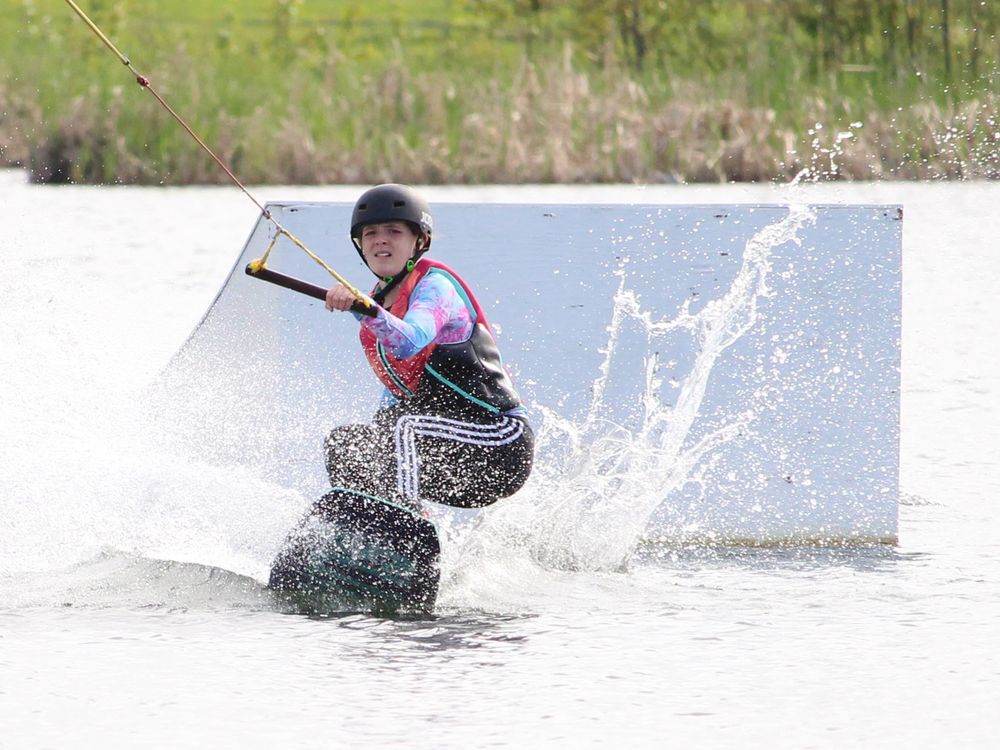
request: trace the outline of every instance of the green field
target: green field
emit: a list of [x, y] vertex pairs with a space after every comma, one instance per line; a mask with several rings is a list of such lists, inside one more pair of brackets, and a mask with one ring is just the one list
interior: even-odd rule
[[[998, 177], [997, 115], [1000, 12], [974, 3], [944, 18], [938, 0], [787, 0], [674, 0], [670, 3], [503, 0], [316, 2], [305, 0], [245, 0], [236, 7], [183, 0], [81, 0], [79, 4], [174, 108], [247, 182], [352, 183], [391, 179], [421, 183], [518, 182], [710, 181], [787, 179], [805, 169], [810, 179], [848, 178]], [[0, 23], [0, 163], [29, 166], [39, 181], [158, 183], [218, 182], [227, 179], [62, 0], [4, 0]]]

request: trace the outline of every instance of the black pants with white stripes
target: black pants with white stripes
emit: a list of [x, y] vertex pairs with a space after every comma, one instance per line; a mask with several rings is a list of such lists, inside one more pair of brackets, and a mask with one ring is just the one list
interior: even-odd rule
[[379, 410], [370, 425], [346, 425], [335, 428], [325, 442], [326, 464], [332, 486], [362, 492], [386, 499], [394, 499], [416, 507], [425, 500], [458, 507], [482, 507], [513, 494], [523, 485], [531, 471], [534, 451], [534, 436], [528, 421], [522, 418], [473, 412], [456, 416], [435, 416], [417, 412], [404, 401], [396, 405]]

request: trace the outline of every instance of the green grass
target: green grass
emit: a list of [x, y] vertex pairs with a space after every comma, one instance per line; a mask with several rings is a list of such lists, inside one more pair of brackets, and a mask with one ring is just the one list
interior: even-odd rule
[[[628, 67], [613, 46], [551, 34], [526, 45], [515, 26], [499, 26], [465, 0], [343, 2], [244, 0], [234, 8], [188, 0], [82, 0], [81, 6], [207, 143], [247, 182], [372, 182], [389, 179], [416, 182], [578, 182], [785, 179], [807, 168], [813, 178], [997, 176], [997, 72], [988, 70], [981, 82], [946, 88], [897, 65], [838, 65], [817, 75], [810, 39], [799, 30], [787, 37], [779, 25], [766, 34], [748, 35], [749, 14], [718, 13], [665, 42], [642, 73]], [[37, 180], [144, 183], [222, 182], [226, 178], [63, 1], [7, 0], [0, 19], [0, 162], [30, 165]]]

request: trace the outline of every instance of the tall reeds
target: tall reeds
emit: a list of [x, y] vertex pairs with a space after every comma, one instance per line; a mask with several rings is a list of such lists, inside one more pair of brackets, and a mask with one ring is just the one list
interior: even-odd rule
[[[155, 60], [157, 88], [245, 182], [278, 184], [370, 183], [389, 179], [417, 183], [467, 183], [708, 182], [804, 179], [1000, 178], [999, 95], [995, 88], [959, 102], [868, 85], [818, 87], [786, 67], [780, 74], [754, 68], [698, 76], [640, 72], [607, 54], [597, 64], [582, 62], [568, 43], [556, 52], [521, 54], [518, 64], [466, 69], [459, 63], [415, 64], [398, 41], [372, 53], [346, 53], [320, 32], [282, 58], [273, 47], [246, 44], [238, 51], [221, 31], [210, 51], [179, 42]], [[150, 96], [128, 81], [112, 58], [83, 35], [72, 43], [61, 37], [55, 51], [64, 58], [77, 56], [72, 67], [52, 62], [24, 69], [0, 82], [0, 163], [27, 167], [35, 181], [146, 184], [218, 183], [227, 179]]]

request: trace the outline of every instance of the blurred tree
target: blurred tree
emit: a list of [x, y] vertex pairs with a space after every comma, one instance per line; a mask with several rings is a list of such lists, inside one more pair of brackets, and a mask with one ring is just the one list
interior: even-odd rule
[[[612, 53], [637, 72], [651, 69], [680, 74], [745, 67], [749, 60], [796, 59], [805, 65], [813, 82], [825, 85], [845, 73], [876, 73], [888, 85], [915, 72], [925, 82], [934, 79], [945, 89], [956, 79], [977, 80], [983, 69], [996, 71], [1000, 51], [997, 47], [997, 19], [1000, 3], [991, 0], [677, 0], [466, 0], [469, 7], [491, 20], [496, 32], [516, 35], [533, 55], [544, 47], [559, 48], [567, 40], [591, 62], [602, 66]], [[750, 54], [751, 49], [763, 50], [763, 54]]]

